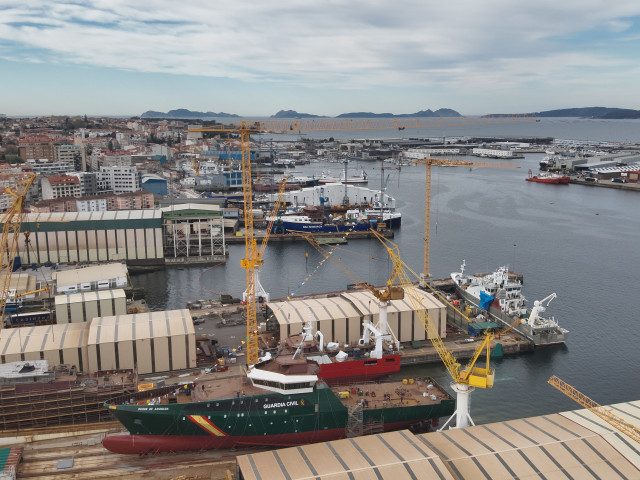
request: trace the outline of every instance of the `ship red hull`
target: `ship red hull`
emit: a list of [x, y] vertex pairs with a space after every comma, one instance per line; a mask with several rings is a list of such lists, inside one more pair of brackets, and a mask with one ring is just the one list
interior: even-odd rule
[[564, 184], [569, 184], [570, 178], [570, 177], [545, 178], [532, 177], [526, 178], [526, 182], [527, 181], [539, 183], [558, 184], [559, 184], [566, 185]]
[[[219, 449], [228, 449], [245, 446], [258, 446], [287, 447], [335, 440], [345, 438], [346, 434], [344, 427], [339, 429], [321, 430], [279, 435], [245, 436], [217, 436], [195, 435], [114, 435], [104, 438], [102, 442], [104, 448], [114, 453], [121, 454], [137, 454], [141, 455], [153, 453], [169, 453], [183, 451], [193, 451]], [[384, 431], [392, 431], [405, 428], [415, 423], [415, 420], [384, 425]]]
[[373, 381], [400, 371], [400, 365], [401, 355], [389, 355], [379, 359], [368, 359], [356, 360], [352, 359], [342, 362], [337, 362], [325, 364], [321, 364], [318, 376], [331, 385], [348, 383], [352, 382]]

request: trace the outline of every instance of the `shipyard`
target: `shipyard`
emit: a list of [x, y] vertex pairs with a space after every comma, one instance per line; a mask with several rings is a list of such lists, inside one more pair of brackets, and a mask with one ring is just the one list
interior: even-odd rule
[[[9, 211], [4, 221], [10, 265], [5, 271], [4, 327], [1, 332], [0, 445], [7, 453], [7, 468], [19, 478], [76, 475], [167, 478], [183, 475], [195, 478], [256, 478], [278, 449], [322, 443], [338, 455], [346, 441], [363, 452], [373, 448], [407, 452], [419, 444], [417, 462], [429, 459], [444, 478], [474, 478], [472, 471], [463, 472], [449, 446], [461, 441], [450, 427], [481, 436], [472, 404], [483, 411], [482, 395], [503, 390], [502, 377], [510, 365], [543, 355], [566, 355], [582, 328], [563, 304], [571, 293], [552, 279], [536, 286], [536, 268], [521, 259], [523, 239], [500, 246], [504, 252], [482, 268], [464, 245], [442, 256], [438, 230], [447, 227], [440, 189], [458, 176], [499, 168], [524, 184], [523, 167], [570, 175], [573, 184], [635, 188], [640, 162], [632, 145], [620, 145], [599, 156], [551, 153], [555, 141], [545, 138], [537, 144], [512, 141], [505, 145], [525, 150], [505, 163], [506, 154], [494, 154], [502, 163], [485, 163], [486, 150], [445, 152], [461, 140], [440, 141], [437, 159], [418, 139], [375, 157], [349, 144], [320, 159], [306, 154], [281, 170], [259, 158], [260, 144], [255, 144], [258, 188], [241, 193], [212, 186], [214, 177], [242, 180], [242, 169], [229, 170], [231, 150], [216, 146], [218, 158], [205, 160], [191, 151], [175, 158], [175, 170], [187, 180], [166, 186], [157, 208], [99, 212]], [[571, 449], [561, 430], [591, 442], [609, 442], [607, 462], [629, 479], [640, 463], [631, 439], [615, 430], [622, 424], [633, 430], [635, 402], [616, 404], [617, 421], [593, 402], [588, 413], [567, 406], [520, 416], [532, 430], [509, 442], [510, 451], [543, 447], [530, 444], [538, 424], [560, 425], [552, 436], [563, 448]], [[541, 197], [548, 208], [563, 200], [562, 186], [530, 185], [547, 191]], [[585, 396], [550, 373], [549, 383], [574, 400]], [[484, 428], [501, 432], [517, 419], [496, 422], [491, 416], [479, 421]], [[549, 468], [548, 461], [529, 450], [534, 470]], [[281, 463], [282, 478], [289, 478], [297, 462]], [[585, 456], [575, 465], [552, 468], [596, 468]], [[306, 454], [318, 476], [323, 470], [311, 449]], [[412, 208], [404, 191], [422, 189]], [[36, 176], [24, 172], [16, 191]], [[341, 472], [356, 458], [352, 455], [342, 460]], [[25, 199], [28, 186], [13, 202], [15, 206]], [[290, 141], [281, 156], [291, 156]], [[487, 437], [481, 443], [495, 453]], [[420, 266], [418, 275], [406, 265]], [[517, 158], [528, 166], [513, 165]]]

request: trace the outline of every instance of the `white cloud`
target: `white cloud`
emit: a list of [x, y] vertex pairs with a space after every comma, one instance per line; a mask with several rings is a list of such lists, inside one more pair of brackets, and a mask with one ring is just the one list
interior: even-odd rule
[[611, 68], [623, 75], [638, 64], [637, 57], [625, 58], [612, 46], [599, 44], [598, 51], [590, 51], [570, 38], [580, 38], [582, 33], [599, 30], [622, 34], [618, 39], [633, 43], [639, 40], [628, 33], [640, 12], [640, 2], [621, 0], [615, 2], [567, 0], [559, 4], [556, 0], [525, 2], [506, 0], [433, 2], [413, 0], [382, 1], [332, 0], [282, 0], [275, 5], [262, 1], [225, 2], [205, 0], [188, 1], [148, 0], [141, 2], [106, 0], [55, 2], [44, 0], [13, 2], [0, 0], [0, 58], [97, 66], [132, 71], [229, 78], [262, 83], [349, 90], [379, 87], [406, 88], [471, 88], [475, 91], [523, 86], [535, 81], [550, 85], [611, 81]]

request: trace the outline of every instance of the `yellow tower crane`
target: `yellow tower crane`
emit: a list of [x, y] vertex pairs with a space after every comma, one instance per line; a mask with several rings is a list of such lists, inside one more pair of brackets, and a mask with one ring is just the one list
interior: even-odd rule
[[639, 428], [616, 415], [610, 410], [603, 407], [575, 388], [554, 375], [548, 381], [548, 383], [608, 423], [640, 444], [640, 430]]
[[460, 166], [491, 168], [520, 168], [516, 165], [493, 162], [473, 162], [465, 160], [430, 158], [425, 159], [415, 160], [413, 164], [424, 164], [426, 173], [425, 176], [425, 201], [424, 234], [424, 253], [423, 280], [425, 283], [430, 276], [429, 264], [430, 258], [430, 246], [431, 200], [431, 166], [461, 167]]
[[[467, 365], [463, 367], [460, 363], [444, 344], [437, 327], [431, 320], [419, 294], [416, 290], [416, 286], [410, 281], [405, 269], [406, 267], [400, 256], [398, 246], [394, 243], [377, 232], [373, 231], [378, 240], [385, 246], [394, 266], [394, 271], [406, 295], [410, 300], [414, 310], [425, 328], [428, 337], [453, 380], [452, 387], [456, 393], [456, 410], [443, 426], [443, 430], [451, 421], [455, 419], [456, 428], [463, 428], [470, 425], [474, 425], [470, 415], [470, 395], [475, 387], [484, 388], [492, 388], [494, 380], [495, 371], [490, 366], [490, 345], [494, 335], [486, 331], [483, 341], [479, 344]], [[484, 350], [486, 353], [485, 366], [480, 368], [475, 364]]]
[[447, 127], [492, 124], [507, 124], [538, 121], [533, 113], [487, 117], [463, 117], [452, 119], [392, 118], [384, 119], [307, 119], [254, 121], [242, 121], [238, 123], [223, 124], [193, 129], [189, 129], [190, 132], [214, 132], [240, 136], [242, 166], [245, 230], [245, 258], [241, 260], [241, 266], [246, 270], [247, 296], [247, 365], [254, 365], [258, 360], [257, 310], [255, 292], [255, 269], [259, 259], [258, 250], [254, 236], [252, 211], [253, 207], [251, 177], [251, 153], [250, 134], [255, 133], [292, 133], [306, 131], [357, 131], [391, 129]]
[[[271, 234], [272, 228], [283, 201], [286, 184], [289, 176], [288, 174], [282, 181], [278, 191], [277, 197], [271, 212], [268, 218], [266, 230], [261, 243], [255, 265], [255, 287], [254, 295], [259, 301], [269, 302], [269, 295], [265, 290], [260, 282], [259, 277], [260, 268], [263, 264], [262, 259]], [[248, 298], [248, 290], [246, 290], [243, 295], [243, 301], [246, 302]]]
[[12, 273], [14, 265], [23, 216], [25, 198], [37, 175], [35, 173], [31, 173], [16, 182], [16, 191], [8, 187], [3, 192], [14, 198], [11, 206], [4, 215], [2, 219], [3, 224], [2, 237], [0, 241], [1, 257], [2, 286], [0, 292], [0, 329], [4, 323], [4, 318]]

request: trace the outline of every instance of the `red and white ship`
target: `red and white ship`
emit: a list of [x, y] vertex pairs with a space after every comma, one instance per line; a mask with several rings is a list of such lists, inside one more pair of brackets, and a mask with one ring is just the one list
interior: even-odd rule
[[529, 177], [526, 178], [526, 181], [533, 182], [541, 183], [558, 184], [562, 184], [564, 185], [569, 184], [570, 178], [569, 176], [560, 175], [556, 173], [543, 172], [537, 175], [533, 175], [531, 170], [529, 170]]
[[[377, 380], [400, 370], [401, 354], [399, 350], [399, 344], [390, 331], [383, 317], [376, 327], [368, 322], [363, 323], [364, 333], [359, 342], [359, 348], [353, 349], [349, 354], [341, 350], [336, 352], [339, 344], [330, 342], [325, 345], [322, 333], [318, 331], [313, 334], [312, 320], [306, 323], [301, 334], [293, 335], [282, 341], [278, 353], [278, 357], [290, 356], [294, 359], [304, 358], [318, 366], [314, 373], [330, 385]], [[370, 346], [371, 339], [375, 340], [374, 345]]]

